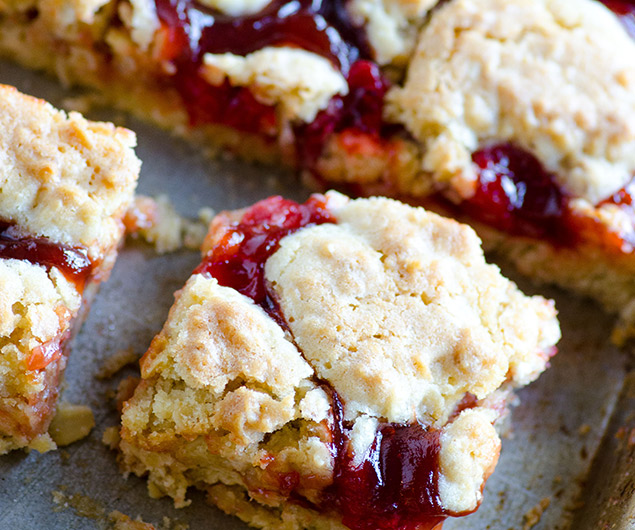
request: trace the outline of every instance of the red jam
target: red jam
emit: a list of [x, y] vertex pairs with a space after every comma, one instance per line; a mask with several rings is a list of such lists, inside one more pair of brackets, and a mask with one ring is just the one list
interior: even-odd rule
[[599, 0], [617, 15], [631, 37], [635, 38], [635, 1], [631, 0]]
[[541, 238], [545, 237], [560, 239], [562, 227], [561, 221], [566, 205], [566, 198], [552, 176], [547, 172], [533, 155], [510, 144], [499, 144], [476, 151], [471, 157], [478, 169], [478, 182], [475, 194], [463, 204], [465, 210], [474, 218], [510, 234]]
[[257, 303], [267, 307], [270, 302], [264, 277], [264, 266], [266, 261], [277, 249], [282, 238], [305, 226], [336, 222], [325, 207], [323, 199], [317, 195], [312, 197], [302, 204], [276, 196], [256, 203], [246, 211], [239, 223], [230, 227], [222, 240], [205, 258], [194, 273], [208, 273], [218, 280], [219, 284], [230, 287], [251, 298]]
[[230, 53], [245, 55], [268, 46], [295, 46], [318, 54], [328, 59], [346, 75], [360, 57], [370, 55], [363, 32], [351, 23], [343, 0], [274, 0], [258, 13], [251, 15], [232, 17], [206, 7], [193, 0], [156, 0], [157, 12], [162, 24], [163, 44], [161, 58], [172, 62], [177, 70], [172, 81], [181, 95], [193, 125], [208, 123], [223, 124], [242, 131], [271, 136], [276, 133], [276, 119], [274, 107], [258, 103], [247, 87], [231, 87], [227, 82], [220, 86], [213, 86], [199, 76], [198, 72], [204, 53]]
[[[557, 184], [553, 175], [549, 173], [533, 155], [512, 144], [499, 144], [476, 151], [471, 157], [478, 169], [477, 187], [474, 195], [461, 204], [461, 208], [473, 218], [509, 234], [549, 240], [561, 246], [570, 246], [581, 241], [590, 241], [617, 252], [631, 252], [635, 244], [635, 239], [632, 234], [618, 234], [610, 232], [599, 221], [576, 214], [569, 206], [569, 199]], [[635, 223], [635, 209], [632, 199], [635, 189], [635, 179], [625, 187], [596, 205], [615, 204], [628, 213]]]
[[54, 243], [44, 238], [24, 237], [17, 237], [12, 232], [10, 223], [0, 223], [0, 259], [12, 259], [25, 260], [49, 269], [55, 267], [59, 269], [69, 281], [73, 281], [80, 290], [92, 270], [92, 264], [85, 249], [71, 247]]
[[353, 131], [359, 135], [369, 135], [375, 138], [381, 137], [384, 132], [383, 113], [384, 97], [390, 85], [388, 81], [382, 74], [378, 66], [370, 61], [360, 60], [352, 65], [347, 79], [349, 87], [349, 93], [345, 96], [336, 96], [330, 101], [329, 106], [318, 114], [312, 123], [300, 126], [296, 129], [299, 157], [304, 167], [312, 169], [323, 150], [328, 138], [334, 133], [340, 133], [344, 131]]

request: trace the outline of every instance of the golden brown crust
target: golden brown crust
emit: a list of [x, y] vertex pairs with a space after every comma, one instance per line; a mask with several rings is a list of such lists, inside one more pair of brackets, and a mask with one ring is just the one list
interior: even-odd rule
[[140, 165], [132, 149], [136, 141], [133, 133], [110, 124], [89, 122], [75, 112], [67, 116], [44, 101], [22, 95], [12, 87], [0, 86], [0, 155], [2, 159], [0, 178], [3, 192], [0, 196], [0, 214], [3, 220], [15, 223], [29, 235], [46, 237], [54, 242], [88, 248], [90, 258], [98, 262], [116, 247], [123, 234], [121, 219], [131, 201]]

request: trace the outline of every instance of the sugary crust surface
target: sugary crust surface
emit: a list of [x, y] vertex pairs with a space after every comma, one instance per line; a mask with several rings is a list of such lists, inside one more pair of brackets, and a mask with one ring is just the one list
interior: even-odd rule
[[283, 239], [279, 250], [268, 260], [265, 270], [298, 346], [321, 378], [329, 380], [346, 404], [347, 419], [365, 413], [394, 422], [422, 421], [426, 424], [442, 425], [466, 391], [483, 398], [507, 380], [524, 386], [544, 370], [547, 360], [545, 350], [560, 337], [553, 305], [539, 297], [527, 298], [492, 265], [486, 265], [477, 236], [469, 227], [388, 199], [354, 200], [333, 209], [338, 222], [303, 229]]
[[635, 44], [612, 13], [598, 2], [587, 0], [453, 0], [433, 13], [429, 24], [423, 29], [403, 88], [396, 88], [388, 95], [390, 116], [403, 123], [427, 147], [422, 167], [446, 180], [460, 173], [468, 179], [472, 175], [470, 153], [489, 142], [511, 141], [534, 153], [550, 171], [554, 172], [568, 194], [586, 199], [594, 204], [623, 187], [635, 170]]
[[[484, 402], [444, 427], [449, 415], [467, 391], [486, 397], [502, 384], [516, 387], [533, 380], [546, 365], [546, 352], [560, 336], [552, 304], [539, 297], [526, 298], [492, 266], [486, 265], [474, 231], [455, 222], [387, 199], [349, 200], [338, 194], [328, 193], [327, 205], [339, 223], [304, 228], [282, 240], [280, 249], [268, 260], [265, 272], [291, 330], [291, 335], [251, 300], [203, 274], [194, 274], [177, 296], [166, 323], [141, 362], [142, 380], [123, 410], [119, 458], [125, 471], [148, 475], [151, 496], [171, 495], [179, 507], [187, 504], [186, 491], [192, 485], [205, 489], [222, 508], [257, 526], [271, 529], [274, 521], [284, 521], [284, 528], [304, 528], [308, 516], [316, 528], [340, 528], [331, 515], [294, 507], [281, 489], [280, 477], [294, 472], [300, 477], [294, 491], [319, 504], [321, 490], [333, 481], [332, 431], [334, 418], [331, 398], [319, 381], [327, 381], [341, 398], [350, 430], [350, 449], [355, 462], [361, 462], [373, 443], [379, 423], [417, 421], [441, 430], [442, 464], [447, 473], [440, 499], [456, 512], [476, 509], [482, 486], [498, 458], [499, 440], [491, 424], [499, 414]], [[451, 471], [448, 467], [461, 458], [464, 469]], [[234, 218], [225, 214], [219, 222]]]
[[52, 344], [59, 346], [60, 339], [70, 330], [71, 323], [79, 310], [81, 299], [75, 288], [55, 268], [48, 272], [42, 268], [24, 261], [2, 259], [0, 263], [0, 453], [25, 445], [31, 440], [46, 416], [48, 394], [57, 390], [48, 387], [54, 385], [57, 374], [49, 373], [58, 366], [45, 369], [29, 369], [29, 362], [38, 350]]
[[227, 78], [233, 86], [247, 86], [259, 101], [268, 105], [279, 105], [285, 119], [311, 122], [319, 111], [325, 109], [331, 98], [338, 94], [344, 95], [349, 91], [345, 78], [336, 70], [328, 60], [316, 54], [298, 48], [282, 47], [267, 47], [242, 57], [231, 53], [219, 54], [205, 53], [202, 74], [212, 85], [221, 85]]
[[43, 101], [20, 94], [14, 88], [0, 85], [0, 183], [3, 191], [0, 197], [0, 218], [16, 223], [27, 234], [46, 237], [57, 243], [87, 247], [91, 259], [99, 260], [115, 249], [123, 233], [121, 219], [132, 199], [140, 164], [133, 151], [135, 137], [132, 132], [104, 123], [89, 122], [75, 112], [67, 115]]

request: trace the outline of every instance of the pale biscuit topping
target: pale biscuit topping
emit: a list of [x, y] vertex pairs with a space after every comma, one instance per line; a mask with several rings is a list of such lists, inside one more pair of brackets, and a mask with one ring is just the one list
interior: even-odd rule
[[403, 88], [395, 88], [389, 95], [388, 115], [402, 123], [428, 149], [423, 164], [425, 170], [433, 172], [441, 179], [450, 179], [460, 172], [472, 178], [471, 152], [491, 142], [510, 141], [534, 153], [549, 171], [553, 172], [567, 193], [596, 203], [624, 186], [635, 170], [635, 44], [612, 13], [598, 2], [587, 0], [453, 0], [433, 13], [430, 23], [423, 30]]
[[356, 25], [363, 26], [369, 41], [375, 53], [375, 60], [382, 65], [397, 62], [404, 62], [412, 52], [415, 46], [418, 28], [422, 23], [428, 10], [436, 4], [439, 0], [352, 0], [347, 4], [347, 8], [351, 14]]
[[467, 227], [428, 212], [385, 199], [355, 200], [333, 210], [339, 223], [308, 227], [282, 239], [280, 249], [267, 261], [265, 270], [298, 346], [319, 377], [329, 380], [345, 403], [345, 414], [350, 420], [363, 413], [395, 422], [419, 421], [438, 426], [444, 424], [457, 403], [467, 391], [482, 399], [509, 378], [515, 384], [526, 384], [544, 370], [548, 358], [543, 351], [560, 338], [553, 305], [540, 297], [527, 298], [493, 266], [486, 264], [476, 234]]
[[440, 440], [441, 449], [439, 455], [439, 495], [446, 510], [458, 513], [476, 509], [482, 497], [482, 485], [493, 471], [499, 456], [501, 442], [492, 423], [496, 417], [493, 411], [482, 408], [463, 411], [452, 423], [443, 428]]
[[122, 217], [132, 198], [140, 164], [132, 149], [136, 139], [132, 132], [104, 123], [89, 122], [76, 113], [67, 115], [43, 101], [19, 94], [13, 87], [0, 86], [0, 206], [0, 216], [4, 220], [15, 222], [21, 229], [34, 236], [44, 236], [56, 242], [87, 247], [91, 259], [99, 258], [115, 248], [123, 232]]
[[271, 0], [201, 0], [201, 3], [207, 6], [232, 16], [248, 15], [258, 12], [271, 2]]
[[298, 48], [280, 47], [266, 47], [244, 57], [230, 53], [220, 54], [205, 54], [202, 74], [212, 85], [220, 85], [227, 77], [233, 86], [248, 86], [258, 100], [267, 105], [279, 104], [284, 117], [288, 119], [299, 119], [308, 122], [312, 121], [318, 112], [326, 107], [333, 96], [347, 93], [348, 85], [341, 73], [335, 69], [328, 60], [318, 55]]

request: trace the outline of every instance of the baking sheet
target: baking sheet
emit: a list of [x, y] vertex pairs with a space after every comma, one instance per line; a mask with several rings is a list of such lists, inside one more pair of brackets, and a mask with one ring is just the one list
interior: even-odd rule
[[[474, 515], [445, 523], [444, 530], [550, 530], [612, 528], [635, 528], [632, 465], [635, 435], [625, 434], [633, 424], [635, 381], [628, 377], [628, 355], [607, 344], [611, 321], [592, 304], [555, 290], [537, 289], [520, 281], [525, 292], [541, 292], [556, 299], [563, 330], [560, 352], [553, 360], [551, 368], [534, 384], [518, 393], [522, 403], [515, 409], [497, 470], [487, 483], [483, 505]], [[154, 500], [147, 497], [145, 481], [132, 476], [126, 480], [118, 473], [114, 454], [100, 442], [105, 428], [118, 424], [111, 393], [126, 372], [104, 381], [95, 378], [104, 360], [124, 348], [142, 354], [167, 315], [174, 291], [181, 287], [199, 260], [197, 252], [181, 251], [159, 257], [148, 245], [132, 242], [123, 249], [108, 283], [104, 284], [74, 345], [67, 372], [63, 400], [91, 406], [97, 425], [89, 437], [62, 450], [44, 454], [15, 452], [0, 458], [0, 529], [108, 529], [107, 514], [115, 509], [167, 529], [187, 524], [190, 529], [244, 530], [247, 526], [205, 504], [202, 493], [192, 492], [193, 506], [176, 511], [168, 499]], [[153, 127], [113, 111], [98, 111], [88, 115], [95, 119], [109, 119], [138, 131], [138, 154], [144, 163], [138, 192], [149, 195], [168, 194], [180, 214], [191, 215], [204, 206], [217, 210], [242, 207], [274, 193], [304, 201], [310, 192], [287, 173], [270, 168], [260, 168], [229, 160], [209, 161], [186, 144]], [[14, 84], [21, 90], [61, 105], [71, 93], [47, 78], [0, 61], [0, 83]]]

